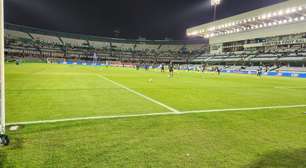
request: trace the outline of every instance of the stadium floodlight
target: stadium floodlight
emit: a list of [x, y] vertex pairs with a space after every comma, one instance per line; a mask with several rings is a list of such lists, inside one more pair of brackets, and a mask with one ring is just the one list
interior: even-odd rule
[[215, 21], [216, 20], [217, 12], [217, 6], [221, 4], [221, 0], [211, 0], [211, 6], [215, 7], [214, 8], [214, 16], [213, 20]]
[[4, 145], [8, 145], [9, 144], [9, 140], [7, 136], [5, 134], [5, 91], [4, 64], [4, 4], [3, 0], [0, 0], [0, 77], [1, 75], [0, 80], [1, 85], [0, 92], [1, 95], [0, 98], [1, 103], [0, 106], [0, 144]]
[[211, 4], [212, 6], [219, 5], [220, 5], [221, 1], [222, 0], [211, 0]]

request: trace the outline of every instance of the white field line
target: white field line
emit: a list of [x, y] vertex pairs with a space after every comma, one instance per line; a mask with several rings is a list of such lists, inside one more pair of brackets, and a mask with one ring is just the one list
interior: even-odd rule
[[306, 89], [306, 87], [275, 87], [273, 88], [280, 89]]
[[219, 109], [207, 110], [203, 110], [187, 111], [181, 112], [182, 114], [195, 113], [202, 113], [206, 112], [204, 113], [215, 112], [222, 112], [239, 111], [250, 111], [257, 110], [274, 109], [282, 109], [295, 108], [306, 107], [306, 103], [305, 105], [292, 105], [280, 106], [276, 106], [260, 107], [244, 108], [240, 108], [224, 109]]
[[54, 72], [52, 73], [38, 72], [33, 75], [52, 75], [65, 76], [78, 75], [91, 76], [94, 74], [90, 73], [70, 73], [66, 72], [62, 73], [56, 73]]
[[125, 86], [112, 80], [108, 78], [97, 74], [98, 77], [108, 81], [126, 90], [143, 98], [150, 101], [163, 107], [175, 113], [180, 113], [179, 111], [161, 102], [140, 93]]
[[49, 120], [31, 121], [23, 122], [7, 123], [7, 126], [24, 125], [46, 124], [51, 123], [56, 123], [74, 121], [96, 120], [105, 119], [109, 119], [130, 118], [142, 117], [153, 116], [161, 116], [182, 115], [192, 114], [203, 113], [207, 113], [228, 112], [249, 111], [265, 110], [268, 109], [282, 109], [299, 108], [306, 107], [306, 103], [305, 105], [298, 105], [278, 106], [259, 107], [247, 108], [240, 108], [222, 109], [206, 110], [190, 111], [186, 111], [178, 113], [169, 112], [157, 113], [140, 114], [128, 115], [123, 115], [105, 116], [85, 117], [73, 118], [61, 119]]

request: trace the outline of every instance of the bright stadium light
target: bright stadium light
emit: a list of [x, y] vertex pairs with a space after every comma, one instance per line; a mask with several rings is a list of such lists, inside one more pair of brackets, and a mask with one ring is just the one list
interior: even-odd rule
[[211, 6], [215, 7], [214, 8], [214, 16], [213, 20], [215, 21], [216, 20], [217, 12], [217, 6], [220, 5], [221, 1], [222, 0], [211, 0]]
[[282, 16], [283, 15], [283, 11], [281, 9], [278, 13], [279, 16]]
[[219, 5], [220, 5], [221, 1], [222, 0], [211, 0], [211, 4], [212, 6]]
[[0, 99], [1, 103], [0, 106], [0, 144], [4, 145], [8, 145], [9, 141], [8, 137], [5, 134], [5, 91], [4, 64], [4, 4], [3, 0], [0, 0], [0, 76], [1, 74], [0, 80], [1, 84], [0, 93], [1, 94]]

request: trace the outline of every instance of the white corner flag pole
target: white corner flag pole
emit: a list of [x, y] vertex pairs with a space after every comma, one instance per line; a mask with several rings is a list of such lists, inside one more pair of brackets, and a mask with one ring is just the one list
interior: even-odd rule
[[3, 1], [5, 0], [0, 0], [0, 67], [1, 65], [0, 70], [1, 79], [0, 77], [1, 86], [0, 90], [1, 94], [0, 100], [1, 102], [0, 107], [1, 105], [0, 112], [0, 135], [3, 134], [5, 134], [5, 86], [4, 67], [5, 62], [4, 53], [4, 3]]

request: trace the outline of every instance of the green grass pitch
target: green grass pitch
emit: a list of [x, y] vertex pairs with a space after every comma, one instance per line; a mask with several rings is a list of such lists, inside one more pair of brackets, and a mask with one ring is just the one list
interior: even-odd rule
[[[168, 168], [187, 167], [193, 168], [214, 167], [241, 167], [245, 168], [270, 167], [306, 167], [306, 107], [301, 107], [277, 109], [278, 108], [238, 111], [168, 115], [145, 116], [113, 119], [92, 120], [29, 125], [22, 126], [16, 131], [7, 131], [12, 141], [9, 147], [0, 147], [0, 167], [27, 167], [31, 168], [40, 167], [121, 167], [164, 167]], [[250, 75], [227, 74], [203, 73], [176, 71], [174, 78], [169, 78], [167, 73], [162, 73], [157, 70], [149, 71], [108, 67], [91, 67], [71, 65], [29, 64], [18, 65], [6, 64], [6, 107], [7, 123], [52, 120], [87, 117], [155, 114], [173, 112], [167, 106], [181, 112], [204, 110], [306, 105], [306, 79], [274, 77], [264, 77], [260, 78]], [[140, 94], [135, 94], [132, 90]]]

